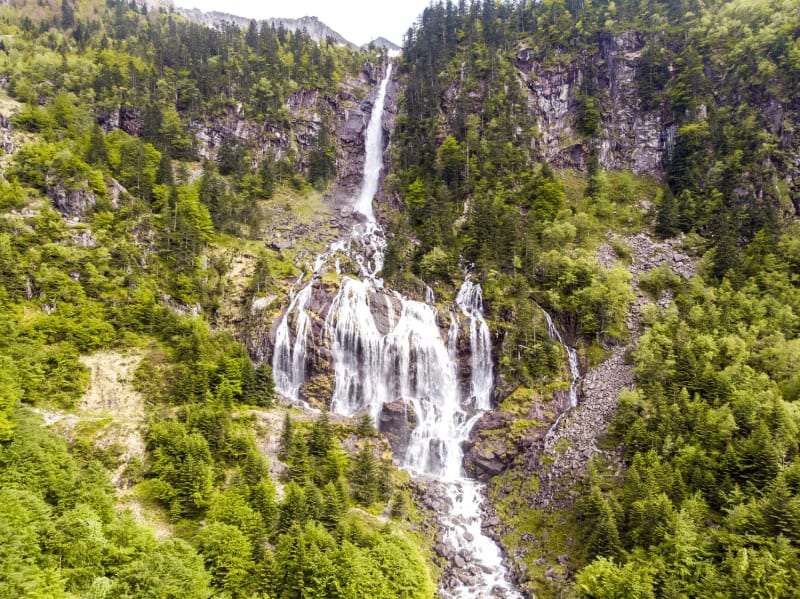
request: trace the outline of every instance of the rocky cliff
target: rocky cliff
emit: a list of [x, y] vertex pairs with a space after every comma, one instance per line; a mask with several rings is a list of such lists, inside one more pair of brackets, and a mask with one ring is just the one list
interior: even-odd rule
[[[673, 118], [661, 109], [645, 110], [639, 97], [636, 76], [645, 43], [644, 37], [634, 30], [615, 36], [604, 34], [599, 37], [596, 50], [575, 61], [544, 60], [536, 59], [534, 51], [524, 48], [517, 52], [515, 65], [522, 82], [528, 90], [529, 106], [538, 130], [534, 145], [543, 158], [556, 167], [585, 169], [589, 152], [596, 149], [601, 166], [610, 169], [628, 169], [638, 174], [663, 174], [666, 159], [675, 142], [676, 126]], [[579, 94], [587, 87], [593, 89], [600, 121], [596, 137], [591, 138], [579, 131]]]

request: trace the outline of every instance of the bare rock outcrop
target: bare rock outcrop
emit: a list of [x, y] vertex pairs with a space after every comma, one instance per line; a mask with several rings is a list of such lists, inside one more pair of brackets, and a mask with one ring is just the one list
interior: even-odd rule
[[63, 185], [59, 183], [48, 188], [47, 193], [51, 200], [54, 208], [60, 212], [65, 219], [73, 221], [79, 221], [83, 219], [88, 211], [90, 211], [97, 204], [97, 199], [94, 193], [90, 190], [83, 187], [75, 189], [68, 189]]
[[392, 402], [385, 403], [382, 408], [378, 423], [379, 430], [383, 433], [389, 442], [395, 455], [401, 456], [406, 454], [411, 433], [417, 424], [418, 420], [412, 405], [403, 399], [398, 399]]
[[[540, 133], [535, 145], [543, 157], [554, 166], [584, 169], [590, 151], [597, 150], [600, 164], [607, 169], [629, 169], [636, 173], [661, 174], [664, 169], [664, 158], [674, 142], [675, 128], [669, 115], [657, 110], [645, 110], [640, 100], [635, 76], [645, 44], [645, 37], [635, 31], [626, 31], [618, 35], [598, 34], [593, 52], [567, 64], [556, 61], [541, 61], [532, 49], [523, 48], [516, 54], [516, 67], [529, 93], [529, 106]], [[591, 76], [601, 122], [595, 139], [589, 139], [581, 136], [577, 123], [580, 89], [586, 76]]]

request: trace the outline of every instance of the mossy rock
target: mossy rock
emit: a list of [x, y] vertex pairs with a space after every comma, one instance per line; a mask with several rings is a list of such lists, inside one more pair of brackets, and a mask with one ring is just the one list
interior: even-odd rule
[[332, 398], [334, 386], [334, 380], [332, 374], [320, 374], [310, 378], [300, 388], [300, 395], [313, 407], [321, 409], [329, 405]]

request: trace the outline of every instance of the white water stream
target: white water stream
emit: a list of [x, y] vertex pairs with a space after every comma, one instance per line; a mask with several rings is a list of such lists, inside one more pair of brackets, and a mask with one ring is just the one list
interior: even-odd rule
[[[565, 350], [568, 356], [568, 364], [571, 376], [569, 391], [569, 409], [577, 407], [578, 403], [577, 388], [580, 377], [580, 372], [578, 364], [578, 358], [577, 351], [572, 347], [566, 344], [562, 336], [556, 327], [550, 314], [540, 306], [539, 307], [546, 320], [550, 337], [556, 339]], [[558, 419], [554, 424], [554, 426], [558, 423]]]
[[[442, 596], [464, 598], [521, 597], [512, 587], [498, 546], [481, 531], [482, 486], [462, 475], [463, 445], [479, 416], [490, 407], [494, 382], [489, 329], [484, 319], [482, 289], [467, 276], [448, 315], [449, 329], [443, 339], [438, 310], [433, 304], [433, 291], [426, 288], [426, 302], [411, 300], [384, 289], [380, 278], [386, 241], [384, 231], [376, 220], [371, 202], [377, 190], [382, 166], [383, 141], [382, 118], [386, 89], [391, 73], [390, 64], [377, 96], [367, 130], [363, 187], [354, 207], [361, 221], [353, 227], [349, 240], [332, 245], [314, 264], [314, 276], [300, 291], [293, 294], [290, 304], [276, 329], [273, 363], [277, 391], [296, 400], [307, 373], [307, 342], [312, 326], [307, 309], [317, 274], [336, 253], [355, 249], [361, 280], [345, 276], [328, 313], [324, 331], [331, 351], [335, 383], [330, 411], [350, 416], [366, 411], [378, 422], [385, 403], [401, 400], [415, 413], [417, 424], [409, 438], [406, 454], [399, 457], [402, 467], [418, 477], [435, 480], [444, 487], [452, 506], [439, 516], [452, 550], [457, 583], [439, 591]], [[459, 391], [457, 349], [462, 320], [469, 332], [471, 369], [469, 393]], [[387, 309], [383, 333], [376, 323], [369, 298], [380, 293]]]

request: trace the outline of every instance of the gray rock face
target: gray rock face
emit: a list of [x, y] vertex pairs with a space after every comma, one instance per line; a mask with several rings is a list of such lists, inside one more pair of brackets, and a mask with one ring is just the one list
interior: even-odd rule
[[583, 169], [592, 143], [581, 136], [576, 127], [577, 105], [577, 94], [588, 66], [596, 73], [594, 80], [601, 116], [600, 133], [595, 141], [602, 167], [613, 169], [629, 169], [638, 174], [663, 174], [664, 158], [674, 137], [674, 127], [661, 113], [643, 110], [638, 94], [635, 77], [645, 40], [638, 32], [629, 31], [616, 36], [601, 36], [597, 41], [597, 50], [582, 61], [576, 61], [569, 64], [546, 64], [536, 59], [532, 50], [522, 49], [516, 55], [516, 66], [529, 90], [529, 105], [541, 136], [534, 142], [542, 157], [555, 166]]
[[[341, 121], [336, 130], [336, 134], [339, 141], [336, 152], [337, 178], [332, 196], [336, 205], [344, 205], [348, 199], [357, 194], [363, 177], [365, 133], [372, 107], [370, 103], [366, 101], [351, 108], [343, 108]], [[351, 97], [351, 102], [356, 99]]]
[[471, 476], [484, 482], [501, 473], [508, 467], [517, 451], [515, 444], [508, 442], [504, 435], [491, 434], [492, 431], [504, 430], [509, 427], [514, 418], [510, 414], [497, 412], [487, 412], [480, 418], [471, 431], [470, 440], [464, 447], [464, 469]]
[[[361, 77], [363, 82], [371, 85], [371, 90], [365, 99], [358, 104], [354, 104], [355, 98], [351, 95], [340, 95], [343, 101], [337, 109], [339, 117], [336, 133], [338, 140], [336, 157], [337, 177], [330, 195], [335, 205], [341, 209], [351, 206], [353, 197], [358, 195], [362, 183], [365, 154], [365, 134], [372, 112], [373, 104], [378, 92], [378, 86], [385, 73], [385, 66], [366, 62], [362, 70]], [[396, 81], [390, 81], [387, 87], [382, 124], [383, 128], [384, 152], [388, 152], [389, 144], [397, 108], [397, 96], [399, 87]], [[386, 201], [383, 189], [379, 187], [376, 200], [381, 203]], [[388, 165], [388, 160], [383, 161]]]
[[388, 293], [372, 293], [369, 298], [371, 312], [377, 328], [382, 335], [388, 334], [392, 329], [394, 324], [399, 320], [402, 309], [400, 302], [396, 297]]
[[399, 52], [402, 48], [396, 44], [387, 39], [383, 37], [378, 37], [363, 45], [361, 47], [362, 50], [366, 50], [372, 47], [379, 48], [383, 48], [391, 52]]
[[386, 437], [390, 444], [395, 455], [404, 455], [408, 446], [410, 435], [417, 423], [417, 417], [411, 405], [406, 401], [402, 399], [384, 404], [378, 422], [379, 429]]
[[84, 188], [78, 189], [66, 189], [62, 184], [56, 184], [47, 189], [47, 193], [51, 200], [54, 208], [60, 212], [65, 219], [76, 221], [82, 220], [88, 211], [92, 209], [97, 203], [96, 197], [92, 191]]

